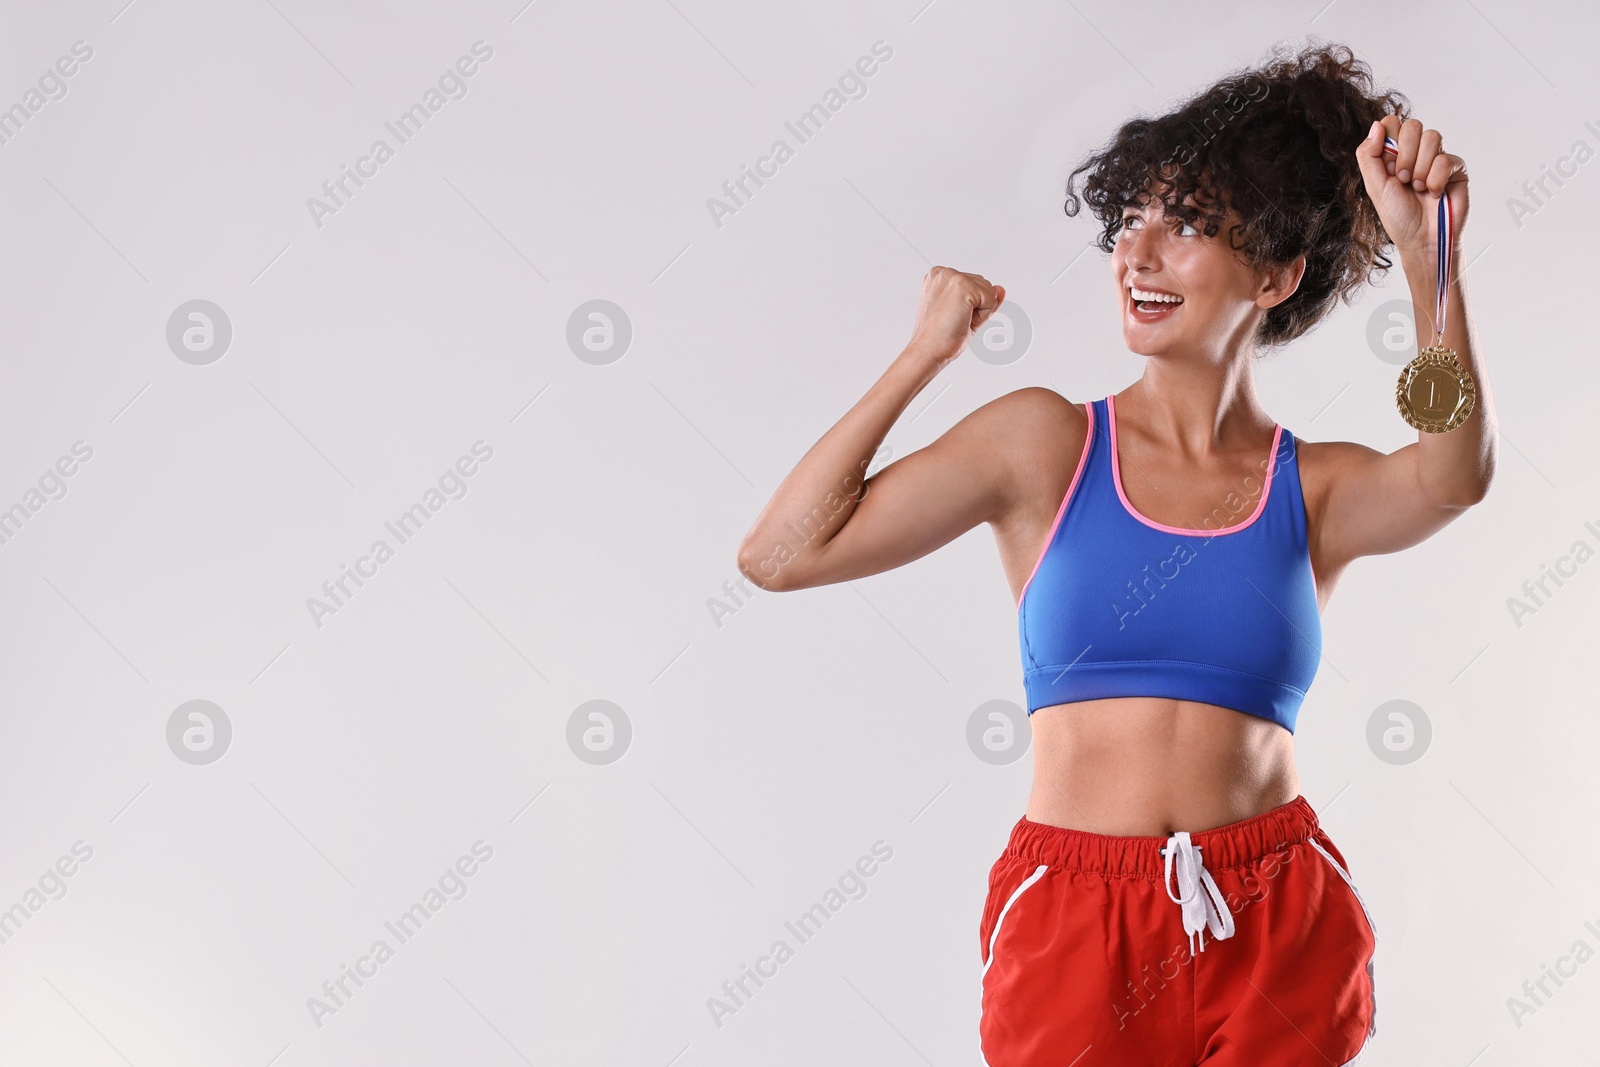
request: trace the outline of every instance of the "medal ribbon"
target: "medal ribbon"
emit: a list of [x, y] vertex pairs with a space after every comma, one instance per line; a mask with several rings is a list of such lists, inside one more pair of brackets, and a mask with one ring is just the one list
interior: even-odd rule
[[[1438, 262], [1437, 273], [1437, 295], [1435, 315], [1436, 335], [1434, 346], [1442, 348], [1447, 308], [1449, 266], [1453, 249], [1453, 233], [1454, 227], [1453, 208], [1447, 190], [1441, 196], [1438, 204], [1436, 257]], [[1386, 136], [1383, 150], [1385, 154], [1398, 155], [1398, 144], [1394, 139]]]

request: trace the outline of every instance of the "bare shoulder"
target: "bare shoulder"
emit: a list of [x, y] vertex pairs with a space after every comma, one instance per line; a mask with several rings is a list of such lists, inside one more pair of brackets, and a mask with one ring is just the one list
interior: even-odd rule
[[1052, 512], [1076, 468], [1087, 439], [1089, 424], [1084, 404], [1072, 402], [1048, 387], [1033, 386], [1011, 391], [983, 405], [969, 416], [983, 428], [984, 436], [993, 446], [992, 456], [1008, 470], [1009, 504], [1003, 522], [1008, 523], [1015, 517], [1026, 519], [1039, 508]]
[[1081, 435], [1088, 424], [1083, 404], [1072, 402], [1054, 390], [1043, 386], [1031, 386], [1014, 390], [991, 401], [983, 407], [992, 410], [994, 415], [1001, 418], [1023, 420], [1028, 428], [1060, 429], [1075, 428]]
[[1308, 511], [1314, 516], [1318, 515], [1329, 490], [1342, 476], [1375, 460], [1382, 459], [1386, 454], [1366, 445], [1347, 441], [1309, 441], [1295, 436], [1295, 449], [1302, 487], [1302, 495]]
[[1087, 435], [1088, 423], [1084, 405], [1071, 402], [1053, 389], [1040, 386], [1031, 386], [1009, 392], [981, 406], [967, 417], [994, 434], [994, 440], [1002, 443], [1009, 456], [1026, 467], [1050, 465], [1066, 451], [1074, 465]]
[[1302, 479], [1308, 481], [1313, 479], [1326, 480], [1337, 478], [1340, 472], [1357, 467], [1374, 459], [1383, 457], [1384, 453], [1360, 443], [1345, 441], [1311, 441], [1295, 436], [1296, 455], [1302, 465]]

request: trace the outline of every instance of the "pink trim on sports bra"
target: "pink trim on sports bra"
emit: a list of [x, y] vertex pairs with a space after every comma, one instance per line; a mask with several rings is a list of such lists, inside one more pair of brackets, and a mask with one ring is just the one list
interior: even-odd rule
[[1159, 523], [1138, 512], [1130, 502], [1123, 488], [1117, 451], [1117, 426], [1114, 395], [1107, 395], [1107, 405], [1112, 467], [1112, 480], [1121, 503], [1129, 515], [1148, 526], [1165, 532], [1188, 535], [1207, 536], [1235, 533], [1253, 524], [1265, 509], [1272, 486], [1283, 426], [1276, 424], [1262, 491], [1255, 510], [1245, 519], [1232, 526], [1214, 530], [1199, 530], [1176, 527]]
[[1084, 472], [1094, 439], [1095, 428], [1093, 404], [1087, 402], [1082, 405], [1086, 413], [1088, 426], [1082, 451], [1075, 471], [1056, 513], [1052, 524], [1031, 572], [1017, 600], [1018, 611], [1029, 587], [1054, 539], [1057, 530]]

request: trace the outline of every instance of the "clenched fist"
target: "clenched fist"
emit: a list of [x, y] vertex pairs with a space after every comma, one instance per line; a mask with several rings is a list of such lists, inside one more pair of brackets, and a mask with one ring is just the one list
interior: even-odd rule
[[1004, 300], [1005, 290], [979, 275], [966, 273], [948, 267], [936, 266], [924, 278], [911, 345], [941, 367], [955, 358], [966, 344], [971, 334], [991, 316]]
[[[1413, 118], [1403, 121], [1392, 113], [1375, 122], [1355, 152], [1369, 199], [1373, 202], [1385, 231], [1405, 261], [1421, 263], [1436, 260], [1440, 234], [1437, 208], [1442, 198], [1449, 198], [1454, 228], [1453, 238], [1458, 245], [1469, 210], [1468, 172], [1463, 157], [1442, 151], [1442, 135]], [[1393, 159], [1386, 156], [1385, 137], [1393, 138], [1397, 145]]]

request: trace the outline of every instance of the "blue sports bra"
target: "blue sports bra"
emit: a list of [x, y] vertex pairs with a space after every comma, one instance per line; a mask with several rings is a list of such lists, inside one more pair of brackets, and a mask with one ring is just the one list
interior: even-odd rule
[[[1113, 396], [1090, 403], [1088, 439], [1043, 549], [1018, 601], [1018, 622], [1028, 714], [1046, 706], [1107, 697], [1150, 696], [1205, 702], [1268, 719], [1293, 732], [1297, 713], [1320, 662], [1322, 636], [1294, 438], [1277, 425], [1271, 453], [1202, 520], [1202, 530], [1166, 526], [1137, 513], [1122, 488]], [[1261, 481], [1260, 499], [1252, 511], [1244, 510]]]

